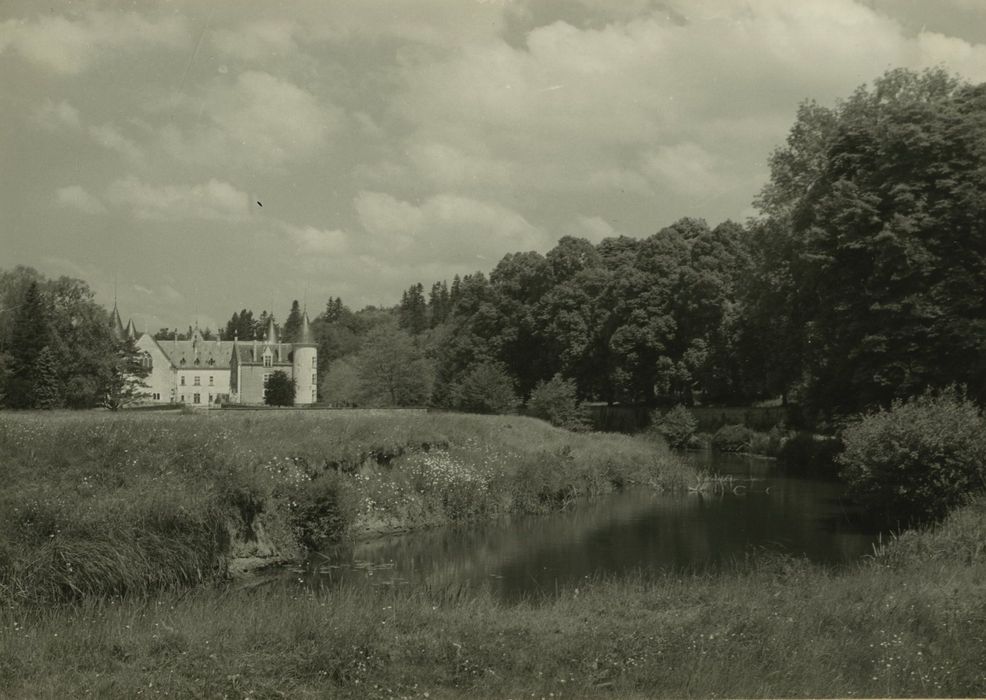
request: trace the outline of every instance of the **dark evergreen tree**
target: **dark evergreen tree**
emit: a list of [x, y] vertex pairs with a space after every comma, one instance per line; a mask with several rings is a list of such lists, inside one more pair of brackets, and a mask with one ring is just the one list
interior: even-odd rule
[[133, 339], [125, 337], [116, 343], [113, 364], [103, 387], [103, 406], [115, 411], [137, 402], [146, 396], [146, 385], [144, 381], [151, 369], [142, 362], [142, 354]]
[[282, 337], [280, 338], [281, 342], [291, 343], [296, 342], [300, 333], [302, 322], [302, 312], [298, 300], [293, 300], [290, 311], [284, 324], [281, 331]]
[[37, 359], [42, 349], [49, 344], [50, 338], [47, 309], [37, 281], [31, 281], [16, 314], [8, 350], [11, 367], [5, 392], [7, 404], [13, 408], [31, 408], [35, 406], [36, 400], [34, 390], [37, 383], [36, 373]]
[[265, 404], [273, 406], [290, 406], [294, 405], [295, 390], [295, 381], [284, 372], [279, 370], [272, 373], [267, 382], [264, 393], [264, 398]]
[[54, 352], [47, 345], [42, 348], [35, 361], [33, 373], [33, 407], [43, 409], [54, 409], [62, 404], [62, 393], [60, 383], [58, 365]]
[[402, 299], [398, 311], [398, 322], [400, 327], [415, 336], [428, 328], [427, 307], [422, 284], [418, 283], [408, 288], [402, 295]]
[[429, 326], [433, 328], [444, 323], [448, 317], [451, 305], [450, 296], [447, 285], [445, 281], [441, 281], [433, 284], [429, 294], [428, 307]]

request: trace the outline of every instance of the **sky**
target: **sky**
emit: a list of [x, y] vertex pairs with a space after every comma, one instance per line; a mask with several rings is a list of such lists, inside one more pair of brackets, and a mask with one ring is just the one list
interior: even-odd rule
[[295, 298], [316, 315], [331, 295], [353, 307], [396, 304], [403, 288], [480, 270], [487, 273], [509, 251], [547, 251], [565, 234], [597, 241], [616, 235], [644, 237], [682, 217], [743, 221], [756, 213], [751, 202], [768, 177], [767, 158], [783, 143], [800, 103], [808, 98], [829, 106], [893, 67], [942, 67], [973, 82], [986, 82], [986, 0], [492, 0], [288, 1], [254, 0], [79, 2], [0, 0], [0, 269], [29, 264], [49, 276], [67, 275], [87, 280], [100, 302], [111, 306], [116, 293], [123, 318], [133, 318], [139, 330], [198, 325], [217, 328], [238, 308], [271, 309], [282, 319]]

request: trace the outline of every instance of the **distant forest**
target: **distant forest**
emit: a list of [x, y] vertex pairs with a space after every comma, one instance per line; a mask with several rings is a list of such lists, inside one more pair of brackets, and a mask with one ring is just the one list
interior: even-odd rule
[[[919, 73], [895, 69], [831, 108], [803, 102], [785, 143], [769, 156], [770, 178], [754, 201], [760, 215], [742, 224], [730, 221], [711, 226], [700, 218], [683, 218], [649, 236], [608, 238], [597, 243], [565, 235], [551, 251], [507, 253], [491, 271], [410, 285], [393, 308], [350, 309], [340, 298], [331, 298], [312, 322], [318, 346], [320, 401], [338, 405], [431, 405], [469, 409], [482, 394], [498, 396], [502, 407], [525, 401], [538, 385], [553, 379], [570, 382], [581, 400], [653, 405], [742, 404], [780, 396], [826, 418], [849, 414], [921, 393], [925, 388], [961, 384], [981, 403], [986, 399], [986, 85], [969, 85], [938, 69]], [[92, 406], [108, 371], [98, 358], [106, 356], [108, 312], [94, 304], [86, 283], [72, 279], [47, 280], [32, 269], [20, 267], [0, 273], [0, 386], [10, 387], [39, 353], [23, 348], [24, 300], [34, 282], [44, 304], [39, 335], [52, 354], [58, 405]], [[261, 337], [270, 311], [239, 310], [221, 330], [225, 339]], [[302, 313], [295, 301], [280, 328], [285, 341], [295, 339]], [[179, 331], [161, 328], [156, 337], [171, 338]]]

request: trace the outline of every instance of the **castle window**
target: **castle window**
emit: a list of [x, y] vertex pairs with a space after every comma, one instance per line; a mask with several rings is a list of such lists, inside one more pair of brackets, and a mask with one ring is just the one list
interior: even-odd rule
[[271, 373], [265, 373], [263, 376], [263, 384], [265, 388], [267, 386], [271, 376]]
[[198, 358], [197, 357], [194, 361], [195, 366], [196, 365], [200, 365], [201, 363], [200, 359]]
[[266, 367], [271, 367], [272, 365], [272, 358], [271, 354], [268, 353], [263, 356], [263, 366]]
[[212, 386], [214, 385], [214, 377], [215, 376], [211, 375], [209, 377], [209, 385]]
[[186, 384], [186, 377], [183, 375], [181, 375], [180, 378], [180, 384], [181, 386], [185, 386]]
[[317, 378], [315, 373], [313, 373], [312, 376], [312, 383], [313, 385], [317, 384]]
[[313, 356], [311, 365], [313, 369], [316, 368], [316, 357], [314, 357]]
[[311, 390], [311, 397], [313, 404], [316, 400], [316, 389], [314, 386]]
[[186, 364], [186, 360], [185, 358], [181, 358], [180, 363], [181, 365], [185, 365]]
[[210, 358], [207, 363], [211, 366], [215, 365], [215, 360], [214, 358]]
[[196, 404], [200, 404], [201, 402], [201, 396], [198, 392], [193, 395], [193, 403]]
[[149, 353], [145, 352], [141, 354], [141, 365], [146, 368], [151, 369], [153, 368], [153, 364], [152, 359]]
[[201, 382], [201, 377], [196, 375], [193, 379], [193, 383], [195, 386], [199, 386]]

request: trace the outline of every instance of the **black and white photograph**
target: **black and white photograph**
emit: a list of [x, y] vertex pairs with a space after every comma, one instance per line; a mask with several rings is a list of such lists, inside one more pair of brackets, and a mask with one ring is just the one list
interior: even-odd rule
[[0, 698], [338, 698], [413, 699], [986, 697], [986, 0], [0, 0]]

